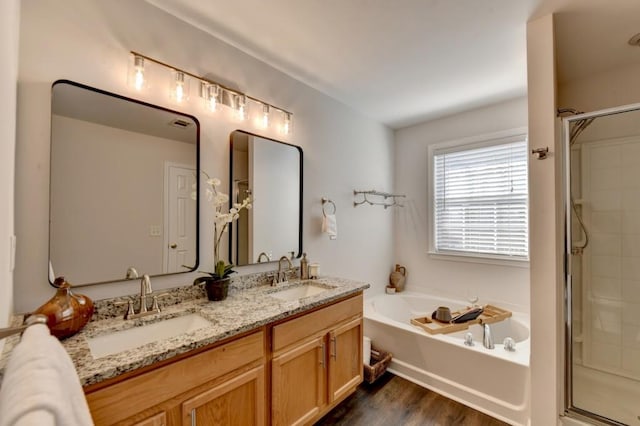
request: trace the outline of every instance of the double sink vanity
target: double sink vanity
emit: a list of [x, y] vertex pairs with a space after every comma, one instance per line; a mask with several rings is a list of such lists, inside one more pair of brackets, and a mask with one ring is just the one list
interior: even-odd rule
[[[96, 425], [129, 425], [148, 426], [220, 424], [274, 425], [311, 424], [353, 392], [362, 379], [363, 291], [369, 284], [341, 279], [292, 280], [272, 286], [268, 272], [234, 278], [227, 299], [210, 303], [201, 285], [188, 285], [149, 295], [141, 291], [140, 301], [154, 295], [153, 313], [124, 315], [134, 307], [131, 295], [96, 301], [93, 319], [77, 334], [62, 341], [75, 366]], [[52, 107], [49, 254], [49, 281], [62, 274], [75, 286], [107, 285], [135, 278], [139, 269], [146, 279], [173, 274], [173, 282], [180, 283], [178, 274], [193, 272], [201, 268], [200, 235], [211, 235], [213, 224], [198, 219], [214, 212], [202, 183], [221, 164], [209, 153], [200, 151], [200, 124], [197, 117], [62, 79], [52, 85]], [[254, 207], [241, 213], [229, 231], [228, 260], [238, 266], [274, 261], [282, 254], [287, 260], [302, 256], [302, 148], [236, 129], [230, 136], [229, 208], [250, 196]], [[0, 362], [0, 374], [18, 337], [8, 338]]]
[[273, 286], [257, 283], [232, 288], [227, 299], [217, 302], [209, 302], [200, 286], [189, 286], [170, 290], [161, 313], [134, 320], [123, 320], [123, 306], [117, 305], [121, 298], [97, 301], [94, 319], [79, 333], [62, 342], [73, 360], [96, 425], [118, 424], [124, 425], [271, 424], [309, 424], [321, 417], [351, 393], [362, 380], [362, 292], [369, 284], [344, 279], [322, 278], [308, 281], [293, 280]]

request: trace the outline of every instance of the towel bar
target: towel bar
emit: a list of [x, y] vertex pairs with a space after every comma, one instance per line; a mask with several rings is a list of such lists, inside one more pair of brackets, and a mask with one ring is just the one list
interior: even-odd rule
[[25, 321], [23, 325], [15, 327], [0, 328], [0, 339], [5, 338], [14, 334], [20, 333], [30, 326], [36, 324], [47, 324], [47, 318], [45, 315], [38, 314], [32, 315], [28, 317]]
[[[354, 201], [354, 208], [361, 204], [378, 205], [384, 206], [385, 210], [389, 207], [405, 207], [402, 203], [398, 202], [398, 198], [406, 198], [406, 195], [402, 194], [395, 194], [373, 190], [366, 191], [362, 191], [354, 190], [354, 197], [359, 195], [363, 195], [362, 201]], [[377, 201], [372, 201], [367, 198], [367, 195], [380, 197], [384, 197], [384, 201], [381, 202]], [[391, 202], [385, 201], [389, 198], [393, 198]]]

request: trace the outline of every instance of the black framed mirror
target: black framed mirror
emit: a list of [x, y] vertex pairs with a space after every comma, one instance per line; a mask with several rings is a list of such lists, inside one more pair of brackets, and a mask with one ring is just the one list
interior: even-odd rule
[[198, 267], [199, 155], [199, 122], [195, 117], [67, 80], [59, 80], [52, 85], [49, 257], [49, 277], [63, 276], [76, 287], [119, 281], [145, 274], [152, 276], [190, 272]]
[[278, 260], [281, 256], [300, 257], [302, 252], [302, 228], [303, 152], [300, 147], [240, 130], [235, 130], [230, 137], [230, 199], [231, 203], [241, 203], [246, 197], [251, 196], [253, 208], [249, 210], [241, 210], [239, 218], [231, 229], [229, 244], [229, 261], [239, 266]]

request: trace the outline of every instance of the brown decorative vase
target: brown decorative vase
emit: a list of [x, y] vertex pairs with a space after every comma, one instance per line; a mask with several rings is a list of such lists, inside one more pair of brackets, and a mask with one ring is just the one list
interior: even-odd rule
[[400, 292], [404, 290], [404, 287], [406, 279], [406, 269], [403, 265], [395, 264], [395, 271], [390, 274], [390, 286], [396, 288], [396, 292]]
[[51, 334], [60, 339], [72, 336], [82, 329], [91, 318], [94, 311], [94, 305], [92, 301], [89, 297], [78, 294], [74, 294], [71, 290], [71, 285], [65, 281], [63, 277], [59, 277], [54, 281], [54, 285], [58, 288], [55, 295], [47, 302], [34, 311], [34, 314], [42, 314], [47, 316], [47, 324], [50, 330]]
[[218, 279], [208, 276], [206, 277], [201, 277], [194, 279], [194, 284], [198, 284], [203, 283], [207, 294], [208, 300], [213, 301], [220, 301], [226, 299], [228, 293], [228, 289], [230, 281], [230, 278]]

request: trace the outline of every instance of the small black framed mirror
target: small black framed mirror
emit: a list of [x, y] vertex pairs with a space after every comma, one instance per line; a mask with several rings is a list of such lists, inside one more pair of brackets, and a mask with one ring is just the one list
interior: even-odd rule
[[241, 266], [278, 260], [281, 256], [300, 257], [302, 253], [302, 205], [303, 183], [303, 152], [300, 147], [240, 130], [235, 130], [230, 137], [230, 196], [231, 204], [240, 203], [247, 197], [251, 197], [253, 208], [249, 210], [241, 210], [239, 220], [231, 227], [229, 246], [229, 258], [231, 263]]

